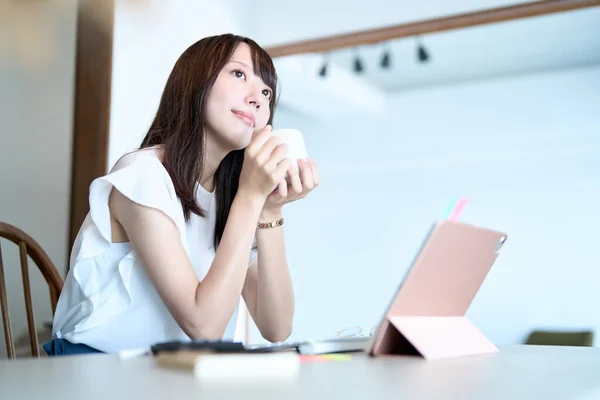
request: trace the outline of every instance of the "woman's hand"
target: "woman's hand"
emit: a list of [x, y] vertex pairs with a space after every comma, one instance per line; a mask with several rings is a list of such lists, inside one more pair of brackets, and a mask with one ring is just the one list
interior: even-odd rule
[[298, 170], [292, 166], [288, 169], [289, 177], [289, 185], [285, 179], [281, 179], [277, 187], [268, 197], [263, 208], [263, 214], [276, 215], [281, 213], [281, 208], [286, 204], [303, 198], [318, 186], [320, 182], [319, 174], [317, 166], [311, 159], [307, 158], [306, 160], [298, 160]]
[[242, 193], [264, 202], [267, 198], [284, 178], [287, 172], [292, 165], [290, 160], [285, 158], [288, 152], [287, 145], [281, 144], [279, 138], [271, 134], [272, 129], [269, 124], [264, 128], [254, 131], [250, 144], [247, 147], [244, 154], [244, 161], [239, 182], [238, 193]]

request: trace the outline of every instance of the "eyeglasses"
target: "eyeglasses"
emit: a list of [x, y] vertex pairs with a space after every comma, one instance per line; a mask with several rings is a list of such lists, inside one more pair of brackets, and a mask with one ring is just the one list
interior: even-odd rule
[[342, 330], [336, 333], [334, 337], [341, 338], [360, 337], [373, 336], [375, 332], [377, 327], [353, 326], [354, 327], [349, 327]]

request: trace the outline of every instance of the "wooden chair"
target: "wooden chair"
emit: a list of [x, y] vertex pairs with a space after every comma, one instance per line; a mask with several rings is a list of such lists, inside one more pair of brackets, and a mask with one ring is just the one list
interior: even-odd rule
[[[28, 265], [28, 256], [32, 259], [39, 269], [49, 286], [52, 314], [54, 315], [59, 296], [62, 290], [63, 285], [63, 281], [54, 265], [46, 253], [34, 239], [18, 228], [12, 225], [6, 223], [0, 222], [0, 238], [4, 238], [18, 245], [19, 251], [28, 327], [32, 355], [39, 358], [39, 346], [36, 328], [31, 293], [31, 289]], [[12, 335], [8, 305], [6, 286], [2, 256], [2, 251], [0, 246], [0, 306], [2, 311], [2, 315], [8, 359], [15, 359], [15, 349]]]

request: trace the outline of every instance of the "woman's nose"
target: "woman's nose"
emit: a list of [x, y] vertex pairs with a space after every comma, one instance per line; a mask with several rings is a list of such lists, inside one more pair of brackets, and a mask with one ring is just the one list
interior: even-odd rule
[[250, 100], [249, 103], [253, 108], [254, 106], [257, 110], [259, 109], [261, 105], [255, 100]]
[[251, 89], [251, 90], [247, 97], [247, 101], [251, 106], [256, 108], [258, 110], [261, 106], [265, 105], [264, 104], [263, 98], [266, 98], [260, 93], [262, 92], [261, 88], [255, 87]]

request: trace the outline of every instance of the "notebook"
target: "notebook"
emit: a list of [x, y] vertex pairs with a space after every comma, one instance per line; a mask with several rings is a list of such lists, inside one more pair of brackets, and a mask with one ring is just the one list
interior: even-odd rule
[[245, 345], [240, 342], [217, 340], [198, 340], [186, 342], [182, 341], [177, 341], [154, 344], [151, 348], [151, 352], [155, 355], [166, 353], [172, 353], [184, 351], [190, 351], [206, 353], [219, 353], [223, 354], [240, 353], [262, 353], [283, 352], [290, 351], [305, 355], [312, 355], [353, 352], [361, 352], [365, 350], [368, 344], [370, 338], [366, 337], [356, 337], [352, 338], [338, 338], [289, 342], [284, 342], [263, 344]]

